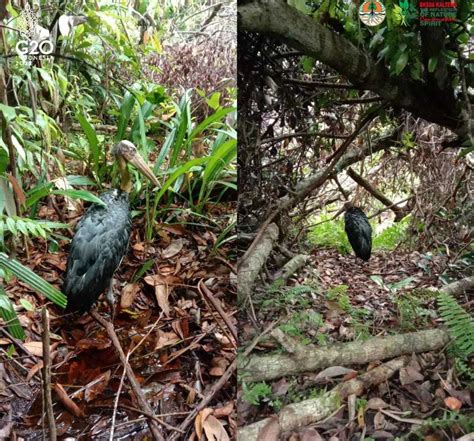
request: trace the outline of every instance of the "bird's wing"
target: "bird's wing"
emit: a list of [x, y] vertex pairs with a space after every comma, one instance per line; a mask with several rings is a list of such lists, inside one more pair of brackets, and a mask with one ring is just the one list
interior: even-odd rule
[[72, 303], [80, 302], [80, 304], [93, 303], [109, 284], [112, 277], [127, 249], [131, 230], [131, 224], [128, 213], [119, 213], [112, 215], [105, 207], [93, 206], [88, 210], [79, 223], [71, 245], [64, 284], [64, 292], [68, 297], [70, 305], [74, 310]]

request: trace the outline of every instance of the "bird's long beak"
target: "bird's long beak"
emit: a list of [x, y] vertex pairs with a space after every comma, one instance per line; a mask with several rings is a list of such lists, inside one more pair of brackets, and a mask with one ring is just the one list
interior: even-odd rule
[[160, 184], [153, 172], [143, 158], [137, 152], [133, 157], [128, 160], [132, 164], [146, 177], [156, 186], [159, 186]]

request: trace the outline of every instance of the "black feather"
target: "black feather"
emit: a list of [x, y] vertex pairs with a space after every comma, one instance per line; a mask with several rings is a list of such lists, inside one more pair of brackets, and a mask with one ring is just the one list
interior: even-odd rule
[[100, 198], [106, 203], [106, 207], [95, 204], [90, 207], [78, 223], [74, 237], [71, 244], [63, 287], [63, 291], [68, 299], [67, 312], [87, 312], [99, 297], [108, 287], [113, 276], [128, 248], [131, 230], [131, 224], [128, 194], [120, 190], [113, 190], [102, 194]]
[[345, 231], [348, 237], [350, 243], [357, 257], [367, 261], [370, 259], [372, 246], [372, 229], [367, 217], [362, 210], [356, 207], [351, 207], [346, 210], [344, 218], [345, 222]]

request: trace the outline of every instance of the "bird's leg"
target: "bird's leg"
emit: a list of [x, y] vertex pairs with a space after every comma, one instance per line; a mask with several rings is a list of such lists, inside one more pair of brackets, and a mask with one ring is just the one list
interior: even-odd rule
[[115, 313], [115, 302], [113, 290], [113, 277], [110, 281], [109, 287], [107, 292], [106, 295], [106, 300], [110, 307], [112, 313], [112, 317], [114, 317]]

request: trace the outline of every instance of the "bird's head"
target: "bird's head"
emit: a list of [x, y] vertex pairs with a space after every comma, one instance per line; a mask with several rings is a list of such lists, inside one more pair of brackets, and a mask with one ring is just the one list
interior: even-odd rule
[[122, 177], [121, 189], [128, 192], [131, 190], [132, 185], [130, 176], [127, 167], [127, 163], [131, 163], [133, 165], [156, 186], [158, 186], [159, 182], [153, 172], [139, 153], [135, 145], [131, 142], [126, 140], [122, 140], [115, 145], [112, 150], [112, 153], [118, 162]]
[[346, 211], [352, 208], [354, 208], [354, 203], [352, 201], [348, 201], [344, 203], [343, 208]]

